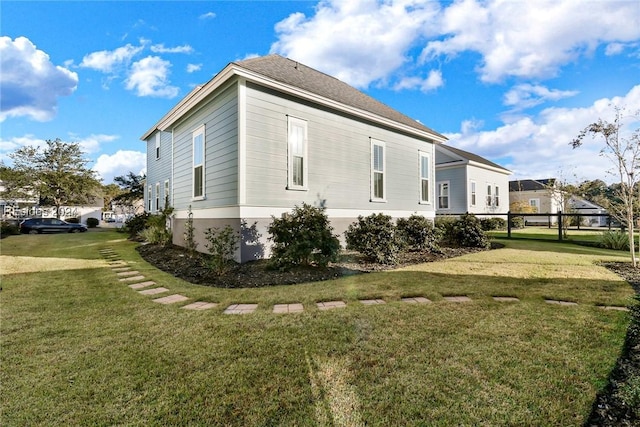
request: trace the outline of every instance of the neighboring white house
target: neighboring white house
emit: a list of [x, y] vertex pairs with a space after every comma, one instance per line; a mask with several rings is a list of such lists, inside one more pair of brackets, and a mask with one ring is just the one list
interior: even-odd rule
[[564, 196], [562, 192], [558, 187], [555, 177], [546, 179], [529, 179], [509, 181], [509, 196], [510, 204], [516, 202], [520, 202], [528, 204], [532, 209], [532, 213], [552, 214], [550, 215], [542, 215], [538, 217], [526, 217], [525, 224], [555, 224], [558, 216], [554, 216], [558, 211], [562, 210], [562, 206], [564, 201]]
[[573, 212], [573, 213], [594, 215], [595, 214], [600, 216], [587, 216], [583, 217], [581, 223], [589, 226], [598, 227], [608, 226], [610, 221], [608, 213], [606, 209], [594, 203], [578, 197], [576, 196], [571, 196], [569, 203]]
[[[244, 234], [236, 259], [246, 261], [269, 254], [267, 226], [277, 216], [304, 202], [326, 208], [335, 232], [341, 234], [358, 216], [381, 212], [397, 218], [417, 213], [429, 218], [435, 218], [435, 145], [447, 139], [441, 134], [381, 103], [337, 79], [292, 60], [275, 54], [231, 63], [205, 84], [194, 89], [141, 137], [147, 143], [147, 182], [145, 192], [145, 209], [150, 212], [160, 211], [167, 200], [175, 210], [172, 222], [174, 243], [184, 245], [184, 225], [191, 210], [200, 250], [205, 250], [203, 235], [207, 228], [228, 224]], [[261, 237], [256, 243], [245, 228], [255, 223]]]
[[448, 214], [457, 215], [465, 213], [472, 213], [476, 215], [489, 214], [507, 213], [509, 209], [509, 203], [508, 190], [511, 171], [478, 155], [444, 144], [439, 144], [435, 146], [436, 180], [436, 214]]

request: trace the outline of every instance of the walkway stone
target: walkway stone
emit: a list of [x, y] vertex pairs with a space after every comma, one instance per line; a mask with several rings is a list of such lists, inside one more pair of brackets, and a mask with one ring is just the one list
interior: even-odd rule
[[168, 289], [163, 287], [158, 287], [160, 288], [146, 289], [148, 290], [138, 291], [138, 292], [143, 295], [153, 295], [166, 292], [169, 291]]
[[132, 268], [127, 266], [128, 267], [118, 267], [112, 268], [112, 271], [117, 272], [121, 272], [130, 270]]
[[179, 294], [176, 294], [172, 295], [152, 300], [155, 302], [162, 304], [171, 304], [188, 300], [189, 298], [185, 296]]
[[246, 314], [253, 313], [257, 308], [258, 304], [233, 304], [224, 309], [224, 314]]
[[544, 299], [546, 300], [544, 301], [549, 304], [555, 304], [563, 306], [577, 306], [578, 304], [579, 303], [569, 301]]
[[363, 299], [365, 300], [360, 300], [360, 304], [361, 303], [365, 305], [370, 305], [385, 304], [386, 302], [382, 299]]
[[210, 309], [215, 307], [219, 304], [217, 303], [208, 302], [202, 301], [199, 301], [186, 305], [180, 308], [191, 310], [203, 310]]
[[133, 284], [127, 286], [132, 289], [139, 289], [147, 287], [156, 284], [156, 282], [152, 281], [147, 281], [143, 282]]
[[626, 312], [630, 311], [628, 307], [620, 306], [599, 306], [597, 307], [601, 308], [605, 310], [609, 310], [622, 311]]
[[338, 308], [342, 308], [346, 307], [346, 303], [343, 301], [328, 301], [324, 302], [317, 302], [316, 304], [319, 310], [328, 310]]
[[138, 271], [132, 270], [134, 271], [122, 271], [115, 274], [118, 276], [123, 277], [137, 275], [141, 274]]
[[124, 282], [137, 281], [143, 280], [145, 277], [141, 275], [137, 275], [139, 276], [134, 276], [122, 278], [119, 279], [120, 282]]
[[520, 298], [514, 297], [496, 296], [495, 296], [492, 298], [496, 301], [501, 302], [517, 302], [521, 301], [518, 299]]
[[126, 266], [129, 264], [124, 261], [115, 261], [114, 262], [110, 262], [106, 263], [111, 267]]
[[273, 313], [292, 313], [303, 312], [304, 310], [303, 304], [299, 303], [296, 303], [292, 304], [278, 304], [274, 305], [273, 309]]
[[400, 299], [403, 300], [401, 301], [408, 303], [416, 304], [417, 303], [431, 303], [431, 300], [428, 299], [424, 297], [405, 297]]
[[472, 301], [471, 298], [470, 298], [466, 296], [445, 296], [444, 299], [445, 300], [449, 302], [470, 302]]

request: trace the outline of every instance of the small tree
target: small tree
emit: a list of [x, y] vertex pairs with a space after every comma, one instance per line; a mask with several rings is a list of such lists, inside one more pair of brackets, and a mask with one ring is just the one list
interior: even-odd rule
[[188, 210], [188, 217], [185, 223], [184, 233], [183, 235], [185, 243], [185, 247], [191, 257], [192, 257], [197, 249], [198, 244], [195, 240], [195, 229], [193, 225], [193, 214], [191, 209], [191, 205], [189, 205]]
[[627, 116], [623, 116], [624, 109], [614, 105], [614, 120], [610, 122], [600, 118], [597, 122], [592, 123], [582, 130], [570, 144], [574, 149], [581, 146], [586, 136], [598, 137], [604, 140], [605, 146], [600, 150], [600, 155], [610, 160], [614, 167], [609, 173], [617, 179], [620, 185], [616, 195], [619, 199], [619, 203], [611, 204], [612, 212], [610, 212], [628, 226], [629, 249], [633, 266], [637, 268], [637, 260], [635, 254], [634, 231], [634, 189], [640, 181], [640, 139], [640, 127], [626, 134], [623, 118], [631, 118], [632, 122], [637, 123], [640, 119], [640, 112]]
[[227, 225], [221, 229], [217, 227], [205, 229], [205, 238], [207, 242], [205, 245], [208, 251], [211, 256], [207, 263], [209, 268], [217, 274], [222, 275], [228, 272], [232, 266], [235, 253], [238, 248], [238, 243], [240, 238], [239, 233], [234, 230], [231, 226]]

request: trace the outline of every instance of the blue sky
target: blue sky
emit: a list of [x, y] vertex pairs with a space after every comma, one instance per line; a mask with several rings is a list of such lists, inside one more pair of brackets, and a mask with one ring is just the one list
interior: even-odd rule
[[431, 1], [427, 0], [330, 0], [294, 2], [280, 1], [145, 1], [61, 2], [5, 1], [0, 2], [0, 159], [9, 164], [7, 154], [24, 145], [37, 145], [54, 138], [80, 143], [105, 184], [116, 176], [145, 170], [145, 145], [138, 138], [196, 85], [206, 82], [231, 61], [275, 52], [337, 77], [448, 137], [450, 145], [479, 154], [513, 171], [513, 179], [557, 177], [572, 183], [590, 179], [616, 180], [607, 172], [613, 164], [599, 155], [603, 142], [588, 139], [583, 147], [574, 151], [568, 144], [583, 127], [599, 118], [611, 118], [611, 104], [625, 106], [628, 111], [640, 110], [640, 0], [590, 0], [516, 1], [494, 0]]

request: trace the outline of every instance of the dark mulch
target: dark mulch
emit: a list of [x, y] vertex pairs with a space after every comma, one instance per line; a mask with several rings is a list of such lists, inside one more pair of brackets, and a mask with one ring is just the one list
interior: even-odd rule
[[[599, 393], [592, 407], [592, 411], [584, 426], [612, 427], [616, 426], [640, 426], [640, 408], [637, 401], [633, 402], [625, 401], [619, 391], [631, 386], [630, 379], [635, 377], [636, 385], [640, 375], [640, 307], [636, 305], [631, 308], [631, 322], [627, 332], [622, 352], [614, 368], [611, 372], [607, 386]], [[640, 268], [635, 268], [629, 263], [602, 263], [605, 267], [616, 273], [628, 282], [640, 296]]]
[[285, 285], [320, 281], [333, 279], [350, 275], [386, 270], [419, 263], [430, 262], [479, 251], [484, 249], [470, 248], [443, 248], [442, 253], [438, 254], [427, 252], [406, 252], [401, 256], [398, 265], [385, 265], [367, 262], [356, 252], [345, 252], [341, 254], [340, 261], [324, 268], [315, 266], [299, 267], [284, 271], [269, 269], [267, 260], [258, 260], [232, 266], [229, 272], [220, 276], [215, 274], [207, 265], [209, 255], [201, 253], [190, 254], [182, 247], [173, 245], [163, 246], [146, 244], [140, 246], [136, 249], [145, 260], [162, 270], [191, 283], [224, 288], [251, 288], [278, 285]]

